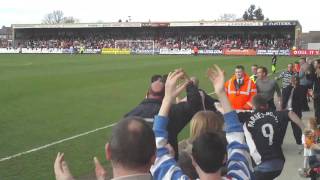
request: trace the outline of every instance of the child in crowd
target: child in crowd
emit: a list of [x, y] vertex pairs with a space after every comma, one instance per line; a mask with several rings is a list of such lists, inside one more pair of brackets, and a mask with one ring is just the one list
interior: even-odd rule
[[311, 177], [312, 180], [317, 178], [318, 174], [320, 174], [320, 162], [316, 155], [319, 154], [320, 150], [320, 140], [319, 142], [320, 136], [320, 131], [317, 127], [317, 123], [315, 119], [316, 118], [310, 118], [307, 123], [307, 125], [303, 135], [302, 136], [302, 142], [304, 145], [304, 157], [303, 168], [300, 168], [299, 171], [300, 176], [305, 177]]

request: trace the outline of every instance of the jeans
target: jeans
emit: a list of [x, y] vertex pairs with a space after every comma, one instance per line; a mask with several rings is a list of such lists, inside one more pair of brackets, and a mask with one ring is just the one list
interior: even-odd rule
[[273, 159], [275, 160], [271, 160], [264, 162], [263, 162], [255, 167], [254, 170], [255, 179], [258, 180], [270, 180], [274, 179], [280, 175], [282, 171], [284, 164], [284, 160], [280, 159]]

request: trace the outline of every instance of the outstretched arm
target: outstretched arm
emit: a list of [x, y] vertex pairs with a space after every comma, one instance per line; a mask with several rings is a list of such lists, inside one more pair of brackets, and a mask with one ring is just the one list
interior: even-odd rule
[[289, 111], [288, 113], [288, 117], [296, 124], [298, 125], [301, 130], [305, 130], [303, 129], [305, 128], [303, 123], [301, 119], [296, 115], [297, 114], [292, 111]]
[[170, 179], [175, 178], [187, 179], [187, 176], [184, 175], [182, 171], [178, 166], [174, 158], [170, 153], [166, 146], [168, 142], [168, 137], [167, 126], [169, 121], [168, 116], [171, 106], [174, 102], [176, 97], [183, 91], [188, 83], [186, 80], [181, 86], [177, 87], [176, 84], [179, 79], [183, 79], [184, 73], [181, 69], [179, 69], [169, 74], [165, 86], [165, 96], [162, 103], [159, 113], [155, 118], [153, 128], [155, 134], [156, 140], [156, 145], [157, 149], [156, 154], [157, 157], [154, 165], [150, 170], [152, 174], [154, 179], [161, 179], [166, 178]]
[[225, 114], [232, 111], [233, 110], [227, 97], [224, 88], [225, 88], [224, 85], [225, 78], [224, 77], [224, 73], [219, 67], [215, 65], [215, 69], [213, 68], [209, 68], [207, 74], [208, 72], [208, 76], [214, 88], [221, 105], [224, 111], [224, 115]]
[[208, 75], [211, 82], [219, 99], [221, 104], [224, 111], [225, 128], [227, 141], [228, 141], [228, 176], [233, 177], [237, 179], [252, 179], [253, 175], [252, 163], [250, 158], [249, 149], [245, 141], [243, 129], [241, 124], [236, 113], [232, 108], [228, 99], [224, 91], [224, 72], [217, 66], [214, 68], [210, 68], [208, 71]]

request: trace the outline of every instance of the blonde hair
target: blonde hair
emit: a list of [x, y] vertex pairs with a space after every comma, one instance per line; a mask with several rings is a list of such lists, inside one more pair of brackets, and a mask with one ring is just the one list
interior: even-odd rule
[[206, 132], [222, 132], [223, 130], [224, 121], [222, 115], [219, 114], [212, 111], [198, 111], [193, 117], [191, 121], [190, 130], [190, 140], [192, 141], [198, 137], [202, 134]]
[[310, 117], [312, 118], [309, 118], [308, 122], [307, 126], [308, 125], [307, 127], [309, 128], [307, 129], [311, 129], [315, 131], [317, 130], [317, 122], [315, 118], [314, 117]]

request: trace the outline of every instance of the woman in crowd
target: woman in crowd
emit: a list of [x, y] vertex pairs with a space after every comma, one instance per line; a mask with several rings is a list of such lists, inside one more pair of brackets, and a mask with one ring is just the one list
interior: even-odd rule
[[[190, 123], [190, 136], [189, 138], [184, 140], [179, 143], [179, 159], [178, 163], [179, 165], [182, 169], [184, 173], [188, 175], [191, 179], [195, 179], [199, 177], [198, 176], [195, 169], [192, 165], [192, 162], [190, 156], [192, 152], [192, 144], [194, 140], [202, 134], [208, 132], [216, 132], [222, 135], [220, 136], [225, 140], [225, 144], [227, 144], [225, 137], [225, 134], [223, 130], [224, 122], [223, 117], [221, 114], [211, 111], [198, 111], [193, 117]], [[222, 171], [223, 175], [225, 171]]]

